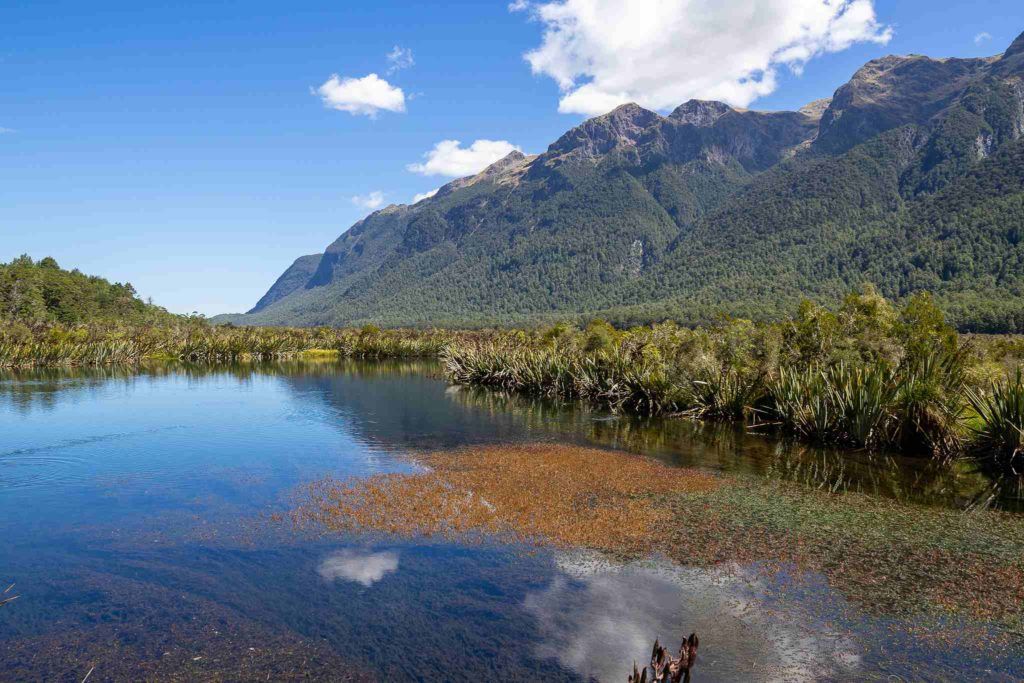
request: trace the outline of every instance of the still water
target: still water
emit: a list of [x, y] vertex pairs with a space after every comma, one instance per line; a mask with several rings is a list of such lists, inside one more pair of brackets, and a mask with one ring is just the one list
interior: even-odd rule
[[0, 591], [13, 581], [18, 599], [0, 608], [0, 680], [297, 680], [467, 680], [624, 681], [633, 661], [647, 659], [654, 637], [671, 642], [694, 630], [703, 637], [695, 681], [820, 680], [1021, 679], [1024, 660], [1015, 647], [977, 657], [913, 636], [901, 624], [859, 613], [822, 581], [780, 591], [785, 576], [767, 580], [740, 566], [722, 573], [675, 566], [660, 559], [622, 564], [584, 553], [538, 552], [513, 547], [301, 536], [269, 520], [288, 509], [297, 486], [316, 479], [406, 470], [403, 454], [422, 449], [520, 441], [569, 442], [643, 452], [671, 463], [797, 481], [820, 488], [859, 491], [915, 503], [962, 506], [982, 501], [1012, 508], [1020, 502], [978, 473], [880, 457], [850, 457], [784, 444], [729, 428], [621, 418], [585, 409], [447, 386], [430, 363], [297, 363], [203, 367], [156, 365], [134, 370], [34, 371], [0, 376]]

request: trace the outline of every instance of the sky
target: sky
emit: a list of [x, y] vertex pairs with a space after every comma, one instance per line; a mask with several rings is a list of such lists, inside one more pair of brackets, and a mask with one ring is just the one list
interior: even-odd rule
[[568, 129], [627, 100], [665, 113], [692, 96], [765, 110], [792, 109], [830, 94], [867, 60], [892, 53], [966, 57], [999, 54], [1024, 28], [1024, 4], [1018, 0], [967, 2], [932, 0], [585, 0], [426, 3], [344, 0], [330, 2], [206, 1], [198, 3], [17, 0], [0, 4], [0, 262], [24, 253], [135, 286], [139, 293], [174, 312], [212, 314], [248, 310], [297, 256], [320, 252], [358, 219], [390, 203], [410, 203], [458, 176], [472, 174], [514, 149], [539, 153]]

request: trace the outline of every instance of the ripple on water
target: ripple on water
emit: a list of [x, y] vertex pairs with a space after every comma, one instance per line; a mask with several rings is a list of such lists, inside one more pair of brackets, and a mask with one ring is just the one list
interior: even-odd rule
[[179, 425], [131, 432], [112, 433], [65, 440], [50, 445], [16, 449], [0, 452], [0, 490], [28, 489], [36, 487], [82, 483], [90, 477], [95, 459], [74, 455], [68, 452], [105, 442], [182, 428]]

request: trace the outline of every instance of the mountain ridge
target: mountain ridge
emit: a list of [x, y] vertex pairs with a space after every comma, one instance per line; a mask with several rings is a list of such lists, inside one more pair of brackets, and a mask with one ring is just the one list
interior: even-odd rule
[[[891, 56], [869, 61], [832, 95], [795, 112], [764, 112], [734, 108], [719, 102], [689, 100], [665, 116], [630, 103], [573, 127], [537, 156], [514, 152], [473, 177], [457, 179], [418, 204], [389, 206], [362, 219], [327, 247], [306, 283], [295, 287], [304, 270], [287, 270], [249, 315], [228, 318], [251, 324], [491, 324], [632, 311], [627, 319], [674, 317], [687, 321], [720, 311], [772, 317], [800, 297], [823, 298], [863, 281], [879, 280], [885, 294], [900, 297], [929, 285], [955, 307], [971, 296], [991, 297], [994, 287], [1024, 284], [1024, 269], [1017, 269], [1013, 240], [980, 225], [973, 228], [995, 242], [969, 269], [934, 264], [921, 249], [942, 247], [943, 233], [918, 225], [926, 243], [889, 245], [883, 232], [914, 234], [899, 222], [925, 219], [917, 207], [938, 193], [953, 194], [987, 158], [1000, 169], [989, 176], [1008, 180], [1003, 192], [975, 208], [1017, 225], [1015, 154], [999, 156], [1024, 137], [1024, 33], [1000, 56], [967, 59]], [[1013, 327], [1022, 308], [1014, 293]], [[895, 270], [879, 273], [883, 261]]]

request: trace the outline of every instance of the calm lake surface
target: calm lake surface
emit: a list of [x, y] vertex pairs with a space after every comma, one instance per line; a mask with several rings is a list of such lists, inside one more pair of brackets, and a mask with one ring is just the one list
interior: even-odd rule
[[915, 503], [959, 507], [983, 501], [1014, 510], [1021, 501], [966, 467], [950, 470], [878, 456], [845, 456], [776, 442], [732, 428], [621, 418], [581, 408], [448, 386], [429, 363], [292, 363], [206, 367], [155, 365], [141, 368], [0, 373], [0, 590], [13, 581], [19, 599], [0, 609], [0, 680], [224, 680], [286, 680], [303, 671], [316, 679], [343, 680], [362, 673], [381, 680], [624, 680], [633, 660], [645, 661], [655, 637], [671, 642], [694, 630], [703, 640], [694, 680], [1024, 680], [1024, 654], [1011, 646], [977, 656], [919, 637], [896, 620], [861, 614], [821, 580], [784, 590], [785, 575], [768, 581], [741, 567], [727, 574], [674, 566], [660, 559], [619, 565], [591, 555], [509, 547], [301, 536], [270, 517], [288, 510], [297, 486], [321, 478], [408, 470], [403, 453], [477, 443], [557, 441], [626, 449], [682, 465], [795, 481], [832, 490], [853, 490]]

